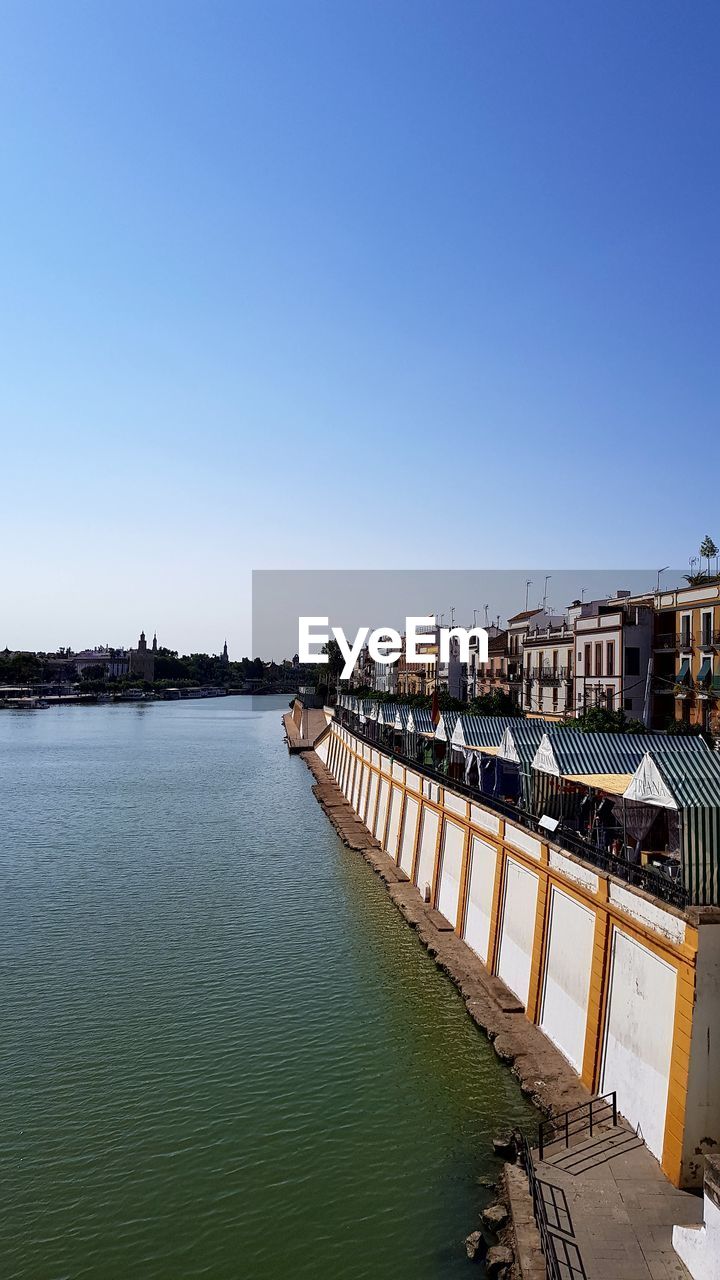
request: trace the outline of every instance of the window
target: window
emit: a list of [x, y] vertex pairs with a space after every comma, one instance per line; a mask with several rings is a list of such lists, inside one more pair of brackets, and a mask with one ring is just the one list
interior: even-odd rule
[[640, 652], [639, 647], [627, 647], [625, 651], [625, 674], [628, 676], [638, 676], [640, 673]]
[[592, 675], [592, 647], [590, 644], [586, 644], [584, 648], [585, 658], [585, 666], [584, 675], [586, 679]]
[[633, 702], [631, 698], [626, 697], [623, 704], [625, 712], [632, 711], [633, 707]]
[[685, 614], [681, 616], [681, 629], [680, 633], [681, 637], [681, 646], [684, 650], [690, 648], [691, 644], [691, 614]]
[[709, 648], [712, 643], [712, 623], [713, 617], [712, 610], [708, 612], [703, 612], [701, 616], [701, 643], [703, 648]]
[[556, 713], [558, 709], [558, 687], [554, 685], [552, 692], [552, 696], [553, 712]]
[[606, 691], [606, 704], [608, 709], [612, 711], [614, 704], [614, 686], [607, 686]]
[[614, 655], [615, 649], [613, 641], [608, 641], [606, 645], [606, 675], [610, 676], [614, 675]]
[[598, 641], [595, 645], [595, 670], [594, 674], [597, 676], [602, 676], [602, 643]]

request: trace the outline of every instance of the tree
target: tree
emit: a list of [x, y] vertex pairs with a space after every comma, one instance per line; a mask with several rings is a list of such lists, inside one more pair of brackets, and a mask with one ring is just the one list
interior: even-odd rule
[[630, 734], [645, 733], [646, 729], [642, 722], [626, 716], [625, 712], [621, 710], [613, 710], [603, 707], [590, 707], [580, 716], [576, 719], [568, 719], [566, 724], [583, 732], [598, 732]]
[[81, 680], [84, 682], [105, 682], [106, 678], [106, 668], [102, 663], [86, 666], [81, 673]]
[[709, 579], [711, 574], [710, 563], [711, 559], [719, 554], [719, 550], [717, 546], [714, 542], [711, 536], [706, 534], [700, 546], [699, 551], [700, 557], [707, 560], [707, 575]]

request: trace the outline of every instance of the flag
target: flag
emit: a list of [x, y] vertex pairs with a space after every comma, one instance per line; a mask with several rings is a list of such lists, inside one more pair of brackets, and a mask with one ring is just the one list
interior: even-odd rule
[[440, 713], [437, 689], [437, 685], [436, 684], [433, 690], [431, 709], [431, 721], [434, 729], [436, 728], [440, 719]]

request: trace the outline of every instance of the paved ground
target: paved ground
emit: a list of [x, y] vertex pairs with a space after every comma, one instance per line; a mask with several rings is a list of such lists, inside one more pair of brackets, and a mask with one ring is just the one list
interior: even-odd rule
[[556, 1143], [536, 1165], [550, 1217], [555, 1214], [558, 1225], [570, 1229], [563, 1233], [576, 1242], [589, 1280], [687, 1280], [688, 1273], [672, 1248], [672, 1226], [701, 1222], [703, 1210], [702, 1197], [679, 1191], [671, 1185], [640, 1138], [628, 1127], [611, 1128], [590, 1138], [587, 1134], [567, 1148]]
[[299, 729], [294, 720], [291, 712], [284, 714], [282, 718], [287, 738], [291, 747], [298, 748], [301, 744], [307, 748], [311, 747], [316, 741], [325, 728], [327, 723], [323, 710], [312, 708], [303, 710], [301, 728]]

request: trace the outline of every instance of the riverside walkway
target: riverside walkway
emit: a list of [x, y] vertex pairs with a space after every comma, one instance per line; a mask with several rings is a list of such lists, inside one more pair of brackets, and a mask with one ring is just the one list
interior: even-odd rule
[[[608, 1125], [591, 1136], [586, 1132], [570, 1140], [569, 1146], [554, 1144], [541, 1161], [533, 1152], [535, 1172], [549, 1222], [563, 1253], [565, 1244], [576, 1269], [562, 1269], [561, 1274], [591, 1280], [688, 1280], [688, 1272], [672, 1247], [672, 1226], [700, 1224], [703, 1214], [703, 1197], [673, 1188], [639, 1135], [625, 1124]], [[515, 1232], [517, 1254], [523, 1280], [539, 1280], [547, 1274], [532, 1213], [526, 1178], [518, 1168], [508, 1169], [507, 1184]]]
[[[594, 1133], [571, 1136], [567, 1145], [556, 1141], [546, 1144], [541, 1161], [534, 1153], [536, 1177], [553, 1204], [561, 1232], [574, 1246], [580, 1269], [564, 1267], [556, 1274], [569, 1280], [689, 1280], [689, 1274], [672, 1247], [672, 1226], [700, 1223], [703, 1215], [703, 1198], [674, 1188], [638, 1134], [620, 1121], [598, 1127]], [[538, 1027], [524, 1018], [523, 1006], [456, 933], [448, 921], [422, 899], [421, 894], [363, 824], [314, 750], [305, 748], [303, 757], [315, 779], [314, 793], [344, 844], [360, 853], [385, 883], [390, 896], [438, 964], [459, 989], [472, 1020], [488, 1034], [498, 1055], [519, 1079], [522, 1090], [547, 1114], [557, 1115], [567, 1108], [586, 1107], [591, 1097], [566, 1060]], [[542, 1254], [526, 1176], [520, 1165], [506, 1165], [506, 1183], [513, 1225], [516, 1261], [522, 1280], [540, 1280], [551, 1273]]]

